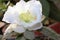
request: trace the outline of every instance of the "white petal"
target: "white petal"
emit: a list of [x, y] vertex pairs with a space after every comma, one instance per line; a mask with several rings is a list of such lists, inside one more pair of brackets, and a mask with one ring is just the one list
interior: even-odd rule
[[26, 31], [24, 30], [26, 30], [23, 26], [14, 24], [12, 27], [13, 31], [17, 32], [18, 33], [22, 33]]
[[43, 27], [42, 23], [38, 23], [33, 26], [31, 27], [28, 27], [28, 30], [34, 30], [41, 29]]
[[14, 22], [14, 15], [12, 14], [16, 11], [12, 8], [14, 7], [9, 6], [6, 12], [5, 13], [3, 18], [2, 21], [4, 21], [8, 23], [11, 23], [13, 19]]
[[17, 3], [16, 3], [15, 7], [16, 11], [20, 12], [19, 13], [25, 10], [26, 2], [22, 0], [20, 1]]
[[20, 13], [20, 12], [24, 11], [25, 7], [25, 2], [23, 1], [18, 2], [15, 6], [11, 7], [10, 5], [5, 13], [2, 21], [4, 21], [8, 23], [18, 23], [19, 25], [18, 17]]
[[[39, 19], [36, 19], [40, 21], [42, 16], [42, 6], [40, 2], [38, 1], [34, 1], [36, 2], [30, 2], [29, 11], [34, 14], [38, 16], [36, 17]], [[28, 5], [29, 5], [29, 4], [28, 3]], [[33, 5], [33, 6], [32, 7], [32, 5]]]
[[42, 18], [42, 6], [40, 2], [38, 1], [33, 2], [35, 1], [30, 1], [28, 2], [27, 3], [26, 9], [30, 11], [28, 12], [30, 12], [35, 15], [37, 16], [37, 20], [33, 21], [32, 23], [28, 23], [28, 24], [27, 28], [28, 26], [31, 27], [36, 24], [41, 22]]
[[19, 1], [23, 1], [25, 0], [21, 0]]

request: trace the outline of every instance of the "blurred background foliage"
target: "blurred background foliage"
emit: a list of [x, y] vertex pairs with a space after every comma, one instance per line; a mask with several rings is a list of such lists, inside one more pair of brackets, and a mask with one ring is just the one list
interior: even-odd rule
[[59, 22], [60, 22], [60, 0], [50, 0], [48, 1], [50, 5], [50, 10], [49, 17]]

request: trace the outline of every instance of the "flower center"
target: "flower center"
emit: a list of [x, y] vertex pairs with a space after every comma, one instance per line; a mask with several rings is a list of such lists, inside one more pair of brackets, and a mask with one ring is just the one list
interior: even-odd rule
[[35, 17], [29, 12], [25, 12], [27, 13], [22, 13], [19, 15], [19, 19], [27, 23], [28, 23], [34, 20]]

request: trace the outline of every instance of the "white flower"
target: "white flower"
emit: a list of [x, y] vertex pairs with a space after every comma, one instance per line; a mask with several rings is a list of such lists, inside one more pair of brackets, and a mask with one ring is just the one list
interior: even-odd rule
[[41, 28], [42, 26], [42, 22], [41, 24], [42, 18], [42, 6], [40, 2], [35, 0], [31, 0], [27, 2], [26, 2], [23, 0], [22, 0], [17, 3], [16, 4], [16, 5], [12, 7], [10, 5], [4, 15], [3, 21], [8, 22], [6, 23], [11, 23], [11, 24], [8, 29], [7, 27], [7, 31], [8, 30], [10, 29], [11, 31], [11, 29], [16, 32], [21, 33], [25, 32], [26, 29], [31, 30], [36, 30]]

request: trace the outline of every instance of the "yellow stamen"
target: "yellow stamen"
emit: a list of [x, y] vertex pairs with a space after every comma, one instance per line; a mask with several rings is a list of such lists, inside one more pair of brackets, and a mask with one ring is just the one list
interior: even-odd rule
[[32, 14], [28, 11], [29, 12], [23, 13], [22, 12], [19, 16], [20, 19], [28, 23], [28, 22], [32, 22], [30, 21], [34, 20], [34, 18]]

